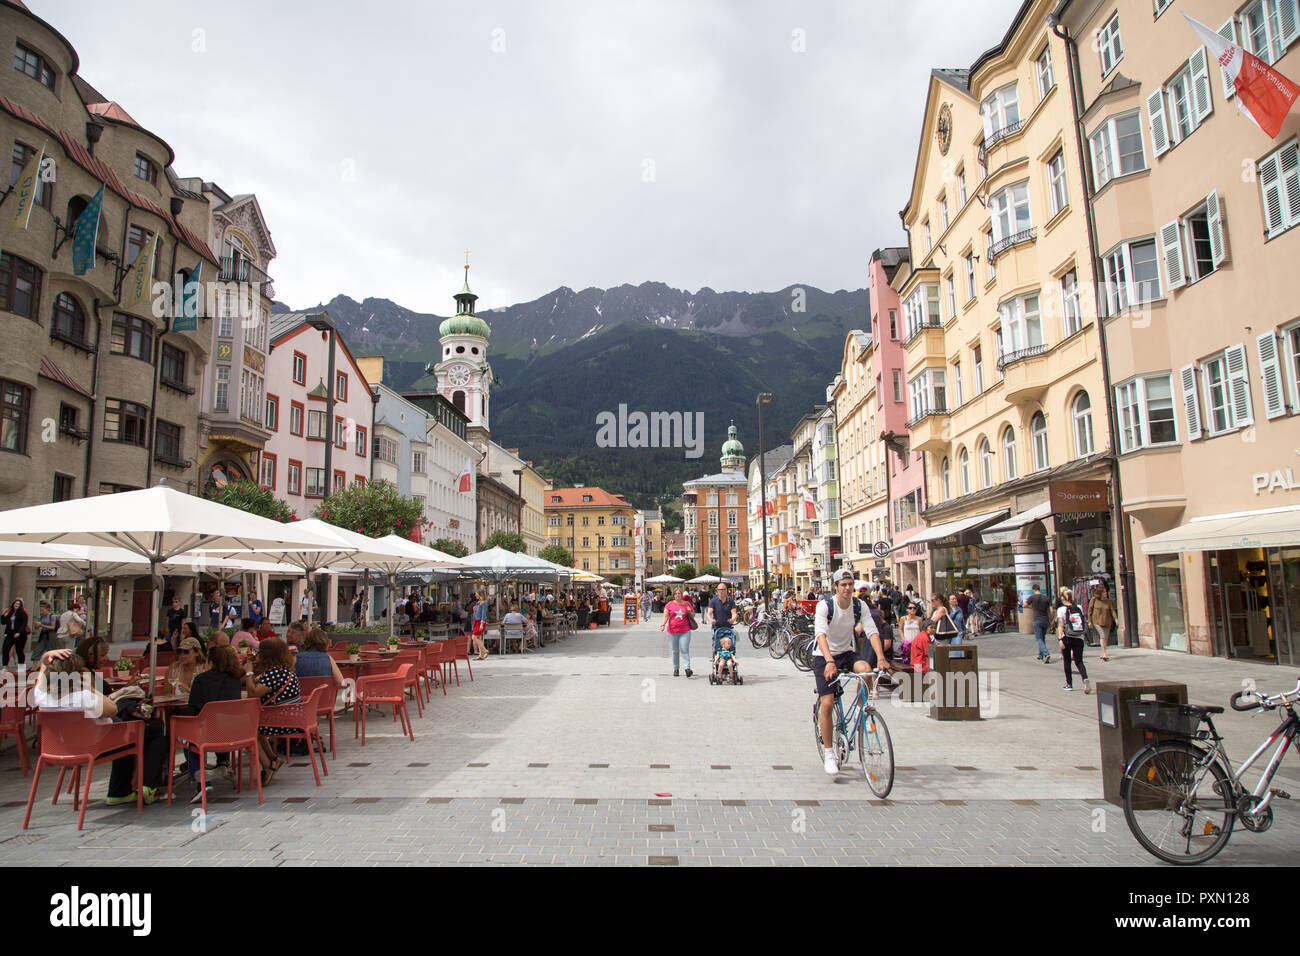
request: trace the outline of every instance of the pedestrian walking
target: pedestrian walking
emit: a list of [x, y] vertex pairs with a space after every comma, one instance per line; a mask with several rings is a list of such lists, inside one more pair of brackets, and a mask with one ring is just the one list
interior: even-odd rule
[[1088, 624], [1097, 630], [1100, 643], [1100, 661], [1109, 661], [1107, 650], [1108, 644], [1116, 641], [1117, 621], [1114, 604], [1110, 601], [1107, 586], [1103, 584], [1096, 587], [1088, 609]]
[[486, 631], [487, 619], [487, 611], [486, 592], [475, 592], [473, 596], [475, 603], [471, 612], [472, 628], [472, 644], [479, 660], [487, 658], [488, 654], [483, 638]]
[[11, 649], [15, 651], [18, 665], [24, 665], [26, 660], [24, 650], [30, 631], [29, 617], [21, 598], [15, 598], [9, 607], [0, 617], [0, 623], [3, 623], [4, 633], [3, 643], [0, 649], [0, 664], [8, 667]]
[[39, 662], [45, 652], [54, 649], [58, 624], [58, 620], [48, 601], [40, 601], [38, 605], [38, 617], [37, 626], [32, 645], [32, 658]]
[[674, 590], [674, 598], [665, 607], [661, 630], [665, 632], [668, 638], [673, 664], [673, 676], [680, 676], [681, 665], [684, 664], [687, 678], [692, 676], [689, 654], [690, 633], [696, 625], [695, 611], [693, 605], [684, 599], [683, 590], [679, 587]]
[[951, 640], [952, 645], [961, 643], [966, 632], [966, 614], [961, 606], [958, 593], [948, 597], [949, 615], [956, 629], [956, 636]]
[[1074, 601], [1072, 590], [1063, 587], [1060, 592], [1061, 604], [1057, 611], [1057, 615], [1066, 682], [1062, 690], [1073, 691], [1071, 664], [1073, 660], [1083, 680], [1085, 694], [1091, 694], [1091, 687], [1083, 661], [1083, 651], [1086, 625], [1083, 611]]
[[936, 639], [945, 643], [961, 643], [961, 633], [957, 629], [949, 613], [948, 604], [942, 594], [936, 594], [931, 597], [931, 609], [929, 619], [931, 626], [930, 630]]
[[1034, 583], [1030, 597], [1024, 601], [1024, 608], [1030, 610], [1032, 617], [1032, 624], [1037, 644], [1038, 653], [1036, 660], [1045, 663], [1050, 663], [1050, 656], [1047, 649], [1046, 636], [1051, 619], [1051, 601], [1042, 593], [1040, 585]]
[[60, 615], [57, 629], [55, 642], [58, 649], [72, 650], [81, 639], [85, 632], [86, 621], [81, 612], [81, 604], [74, 602]]

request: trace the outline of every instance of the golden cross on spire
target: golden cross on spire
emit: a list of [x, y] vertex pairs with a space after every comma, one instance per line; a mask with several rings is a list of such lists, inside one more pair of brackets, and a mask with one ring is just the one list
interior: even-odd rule
[[464, 267], [467, 273], [469, 266], [469, 256], [470, 250], [465, 250], [466, 258], [466, 262]]

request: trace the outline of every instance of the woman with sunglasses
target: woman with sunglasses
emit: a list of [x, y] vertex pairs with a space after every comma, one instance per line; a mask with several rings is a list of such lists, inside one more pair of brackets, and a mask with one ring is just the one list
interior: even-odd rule
[[199, 640], [193, 637], [185, 637], [181, 641], [176, 660], [168, 668], [165, 679], [171, 683], [178, 684], [182, 693], [189, 693], [196, 677], [208, 668], [208, 663]]

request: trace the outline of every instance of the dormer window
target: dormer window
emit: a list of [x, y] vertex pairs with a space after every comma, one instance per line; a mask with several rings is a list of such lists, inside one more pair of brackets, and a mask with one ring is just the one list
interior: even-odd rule
[[134, 173], [136, 177], [144, 180], [155, 186], [157, 185], [158, 170], [156, 165], [147, 157], [142, 154], [136, 153], [134, 161]]
[[585, 503], [590, 503], [592, 500], [592, 496], [588, 495], [583, 495], [581, 500]]

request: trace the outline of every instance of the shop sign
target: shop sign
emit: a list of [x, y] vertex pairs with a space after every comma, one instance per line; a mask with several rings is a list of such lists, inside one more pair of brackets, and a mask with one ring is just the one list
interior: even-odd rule
[[886, 561], [881, 559], [877, 559], [874, 563], [874, 567], [880, 569], [886, 567]]
[[917, 543], [911, 544], [905, 546], [905, 555], [910, 558], [926, 558], [929, 549], [925, 543]]
[[[1270, 473], [1264, 472], [1252, 475], [1252, 487], [1255, 495], [1257, 496], [1266, 491], [1270, 494], [1277, 490], [1288, 491], [1300, 490], [1300, 482], [1295, 479], [1293, 468], [1277, 469]], [[1300, 456], [1300, 449], [1295, 453]]]
[[1081, 481], [1054, 481], [1049, 483], [1050, 510], [1052, 514], [1063, 514], [1105, 512], [1109, 510], [1108, 487], [1106, 481], [1096, 480], [1083, 480]]
[[872, 551], [875, 556], [879, 558], [886, 557], [892, 549], [890, 542], [883, 541], [876, 541], [872, 546]]
[[1102, 512], [1081, 513], [1054, 514], [1053, 518], [1055, 529], [1057, 533], [1099, 528], [1104, 528], [1106, 513]]
[[38, 567], [38, 577], [49, 578], [53, 578], [58, 576], [58, 569], [55, 567]]
[[858, 543], [858, 553], [863, 554], [869, 553], [870, 547], [869, 543], [863, 542]]

